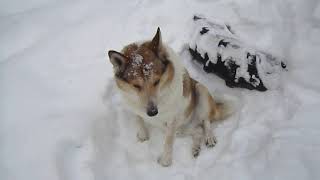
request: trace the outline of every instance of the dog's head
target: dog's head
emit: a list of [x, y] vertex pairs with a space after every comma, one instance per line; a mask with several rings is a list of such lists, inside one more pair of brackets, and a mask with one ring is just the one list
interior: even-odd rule
[[160, 28], [158, 28], [156, 34], [151, 41], [147, 41], [140, 44], [135, 43], [127, 45], [121, 52], [117, 52], [111, 49], [108, 53], [111, 63], [113, 64], [116, 82], [119, 88], [127, 94], [127, 98], [131, 98], [132, 101], [138, 101], [139, 108], [149, 116], [156, 116], [158, 113], [158, 101], [162, 93], [161, 93], [173, 78], [174, 70], [172, 63], [170, 62], [165, 48], [162, 44]]

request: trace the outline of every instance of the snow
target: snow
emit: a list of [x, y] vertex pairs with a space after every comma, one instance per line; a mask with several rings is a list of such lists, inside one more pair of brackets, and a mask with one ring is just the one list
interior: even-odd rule
[[[319, 134], [320, 82], [318, 81], [320, 61], [319, 14], [320, 2], [313, 0], [308, 1], [291, 0], [249, 1], [237, 0], [213, 1], [169, 0], [153, 1], [141, 0], [93, 1], [75, 0], [69, 1], [55, 0], [35, 0], [23, 2], [16, 0], [0, 1], [0, 159], [0, 180], [45, 180], [66, 179], [70, 180], [105, 179], [277, 179], [320, 179], [320, 143]], [[214, 132], [219, 142], [213, 149], [203, 148], [198, 160], [191, 157], [191, 140], [187, 138], [178, 138], [174, 144], [173, 165], [166, 169], [157, 164], [156, 160], [162, 149], [163, 135], [158, 129], [152, 129], [150, 141], [140, 143], [136, 138], [136, 129], [130, 113], [126, 112], [120, 102], [120, 97], [114, 87], [112, 66], [107, 57], [107, 51], [111, 49], [120, 50], [122, 46], [134, 41], [152, 38], [158, 26], [161, 27], [163, 40], [169, 44], [175, 51], [180, 52], [189, 37], [187, 33], [189, 20], [197, 12], [232, 25], [232, 29], [249, 44], [255, 45], [258, 49], [267, 50], [286, 59], [289, 71], [280, 80], [282, 85], [277, 88], [263, 93], [249, 90], [227, 88], [222, 80], [212, 75], [208, 75], [198, 70], [197, 66], [191, 62], [183, 61], [193, 77], [207, 85], [211, 92], [218, 98], [227, 99], [235, 103], [235, 113], [231, 117], [215, 126]]]
[[140, 54], [135, 53], [133, 56], [132, 65], [133, 67], [140, 66], [141, 65], [143, 61], [142, 62], [143, 58]]
[[143, 73], [145, 77], [151, 76], [150, 75], [152, 72], [153, 63], [152, 62], [150, 63], [145, 63], [143, 66]]
[[135, 52], [131, 55], [132, 61], [131, 59], [130, 65], [134, 68], [129, 72], [129, 76], [131, 73], [133, 76], [137, 76], [138, 74], [138, 70], [139, 72], [142, 67], [143, 76], [146, 77], [150, 76], [150, 75], [152, 72], [153, 63], [151, 62], [148, 63], [144, 62], [143, 61], [143, 56], [139, 54], [136, 52]]

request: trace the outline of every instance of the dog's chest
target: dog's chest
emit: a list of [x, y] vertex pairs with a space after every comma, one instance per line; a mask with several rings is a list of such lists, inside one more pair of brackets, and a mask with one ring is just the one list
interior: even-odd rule
[[147, 123], [153, 126], [154, 127], [162, 129], [165, 129], [169, 123], [170, 124], [173, 120], [173, 117], [171, 116], [165, 116], [161, 115], [157, 117], [148, 118], [150, 117], [144, 119], [146, 123]]
[[177, 121], [177, 125], [179, 126], [184, 124], [188, 122], [190, 118], [186, 118], [185, 115], [185, 111], [188, 104], [189, 99], [187, 98], [182, 97], [174, 100], [172, 104], [164, 106], [159, 105], [159, 112], [157, 116], [151, 117], [145, 117], [145, 121], [153, 126], [157, 127], [162, 129], [167, 127], [169, 125], [174, 121]]
[[169, 111], [165, 111], [165, 112], [160, 110], [157, 116], [151, 117], [146, 117], [145, 120], [148, 123], [156, 127], [164, 128], [173, 121], [179, 112], [179, 110], [177, 111], [172, 109]]

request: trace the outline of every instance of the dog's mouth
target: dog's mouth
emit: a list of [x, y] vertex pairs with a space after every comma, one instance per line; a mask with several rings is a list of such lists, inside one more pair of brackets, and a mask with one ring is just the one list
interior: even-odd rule
[[147, 115], [151, 117], [156, 116], [158, 113], [158, 109], [156, 105], [152, 102], [150, 102], [149, 104], [148, 102], [147, 111]]

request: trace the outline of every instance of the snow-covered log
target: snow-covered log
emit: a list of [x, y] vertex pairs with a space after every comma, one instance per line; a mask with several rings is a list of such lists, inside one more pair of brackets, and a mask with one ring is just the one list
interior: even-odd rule
[[195, 60], [203, 65], [203, 70], [208, 73], [213, 73], [225, 80], [227, 87], [237, 87], [246, 88], [251, 90], [254, 89], [260, 91], [266, 91], [268, 88], [273, 86], [278, 80], [281, 72], [287, 70], [286, 65], [283, 61], [270, 54], [251, 47], [240, 40], [234, 32], [230, 25], [223, 23], [210, 20], [203, 16], [199, 15], [195, 15], [193, 18], [193, 26], [191, 30], [191, 37], [185, 50], [189, 52], [193, 60]]

